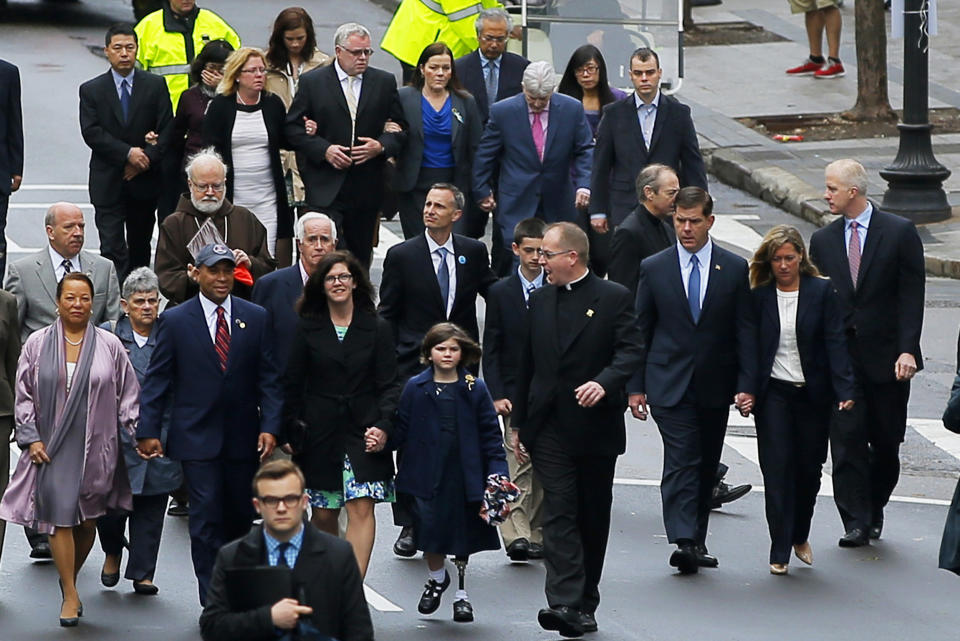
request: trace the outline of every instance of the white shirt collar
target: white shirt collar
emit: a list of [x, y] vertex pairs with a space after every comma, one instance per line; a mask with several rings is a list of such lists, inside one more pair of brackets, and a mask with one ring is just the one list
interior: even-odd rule
[[[350, 76], [342, 69], [342, 68], [339, 64], [338, 60], [334, 59], [334, 66], [340, 83], [343, 84], [344, 80]], [[354, 76], [362, 81], [363, 73]]]
[[298, 260], [297, 262], [300, 272], [301, 277], [304, 284], [305, 285], [309, 277], [309, 275], [306, 271], [303, 265], [302, 260]]
[[868, 230], [872, 216], [873, 208], [872, 204], [868, 201], [865, 210], [853, 219], [845, 218], [845, 229], [849, 230], [852, 222], [856, 221], [859, 227], [866, 229]]
[[[62, 263], [66, 258], [56, 251], [52, 246], [48, 244], [48, 252], [55, 271], [59, 269]], [[77, 255], [67, 260], [69, 260], [74, 271], [81, 271], [81, 268], [79, 258], [79, 252]]]
[[498, 70], [502, 60], [502, 54], [496, 58], [491, 60], [478, 51], [481, 58], [483, 68], [487, 68], [492, 63]]
[[[638, 110], [646, 104], [642, 100], [636, 92], [634, 93], [635, 101], [635, 105]], [[658, 108], [661, 94], [659, 90], [650, 104], [657, 108]]]
[[567, 290], [572, 290], [572, 286], [586, 278], [590, 274], [590, 270], [586, 269], [582, 275], [574, 280], [564, 285], [563, 284], [563, 288]]
[[[427, 241], [429, 250], [431, 254], [441, 247], [430, 235], [428, 231], [424, 232]], [[446, 242], [441, 246], [447, 249], [447, 250], [450, 255], [454, 255], [453, 237], [453, 233], [451, 233]]]
[[[218, 305], [206, 297], [201, 292], [199, 295], [199, 299], [206, 318], [209, 318], [216, 315], [216, 309]], [[226, 317], [229, 320], [232, 308], [231, 303], [232, 296], [228, 295], [221, 305], [225, 311]]]
[[681, 262], [685, 267], [689, 267], [693, 256], [696, 255], [701, 267], [709, 265], [712, 254], [712, 240], [709, 235], [707, 241], [703, 247], [694, 254], [690, 252], [677, 240], [677, 247]]

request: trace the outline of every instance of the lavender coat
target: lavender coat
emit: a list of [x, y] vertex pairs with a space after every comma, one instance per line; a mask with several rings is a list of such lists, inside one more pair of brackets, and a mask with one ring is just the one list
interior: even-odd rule
[[[123, 460], [119, 436], [120, 428], [133, 437], [139, 413], [139, 387], [134, 370], [119, 339], [109, 331], [90, 326], [87, 331], [96, 331], [96, 342], [90, 369], [82, 471], [79, 480], [78, 523], [52, 523], [39, 519], [36, 508], [38, 466], [31, 463], [25, 453], [29, 443], [40, 439], [28, 433], [39, 415], [37, 405], [51, 400], [36, 397], [41, 347], [44, 339], [50, 332], [56, 332], [56, 339], [62, 341], [62, 327], [59, 321], [32, 334], [24, 345], [18, 365], [16, 381], [15, 422], [19, 446], [24, 450], [0, 504], [0, 519], [33, 527], [43, 533], [52, 534], [55, 527], [69, 527], [103, 515], [109, 510], [132, 510], [132, 495]], [[50, 426], [36, 425], [36, 432], [43, 435], [51, 430]], [[60, 375], [61, 384], [65, 384], [65, 366]]]

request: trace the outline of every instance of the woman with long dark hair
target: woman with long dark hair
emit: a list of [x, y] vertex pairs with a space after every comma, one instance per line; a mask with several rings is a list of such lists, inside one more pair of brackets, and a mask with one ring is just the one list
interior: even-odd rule
[[606, 65], [602, 54], [598, 48], [589, 43], [576, 49], [569, 60], [559, 85], [558, 92], [572, 97], [582, 102], [588, 122], [595, 137], [604, 106], [626, 97], [626, 93], [609, 84]]

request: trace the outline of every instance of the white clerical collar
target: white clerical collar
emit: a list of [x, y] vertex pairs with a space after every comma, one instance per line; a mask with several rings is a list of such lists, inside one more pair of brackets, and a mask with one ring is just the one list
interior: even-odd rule
[[576, 279], [564, 285], [563, 288], [569, 291], [573, 289], [573, 286], [586, 278], [590, 273], [589, 269], [585, 269], [584, 273]]

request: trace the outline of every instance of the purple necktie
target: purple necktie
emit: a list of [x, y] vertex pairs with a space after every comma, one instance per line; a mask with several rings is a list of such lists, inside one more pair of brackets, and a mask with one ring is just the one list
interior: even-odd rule
[[534, 142], [540, 160], [542, 163], [544, 156], [545, 139], [542, 121], [542, 112], [535, 112], [532, 127], [532, 134]]
[[855, 221], [850, 223], [851, 232], [848, 250], [848, 257], [851, 279], [854, 287], [856, 288], [861, 259], [861, 243], [858, 231], [859, 224]]

